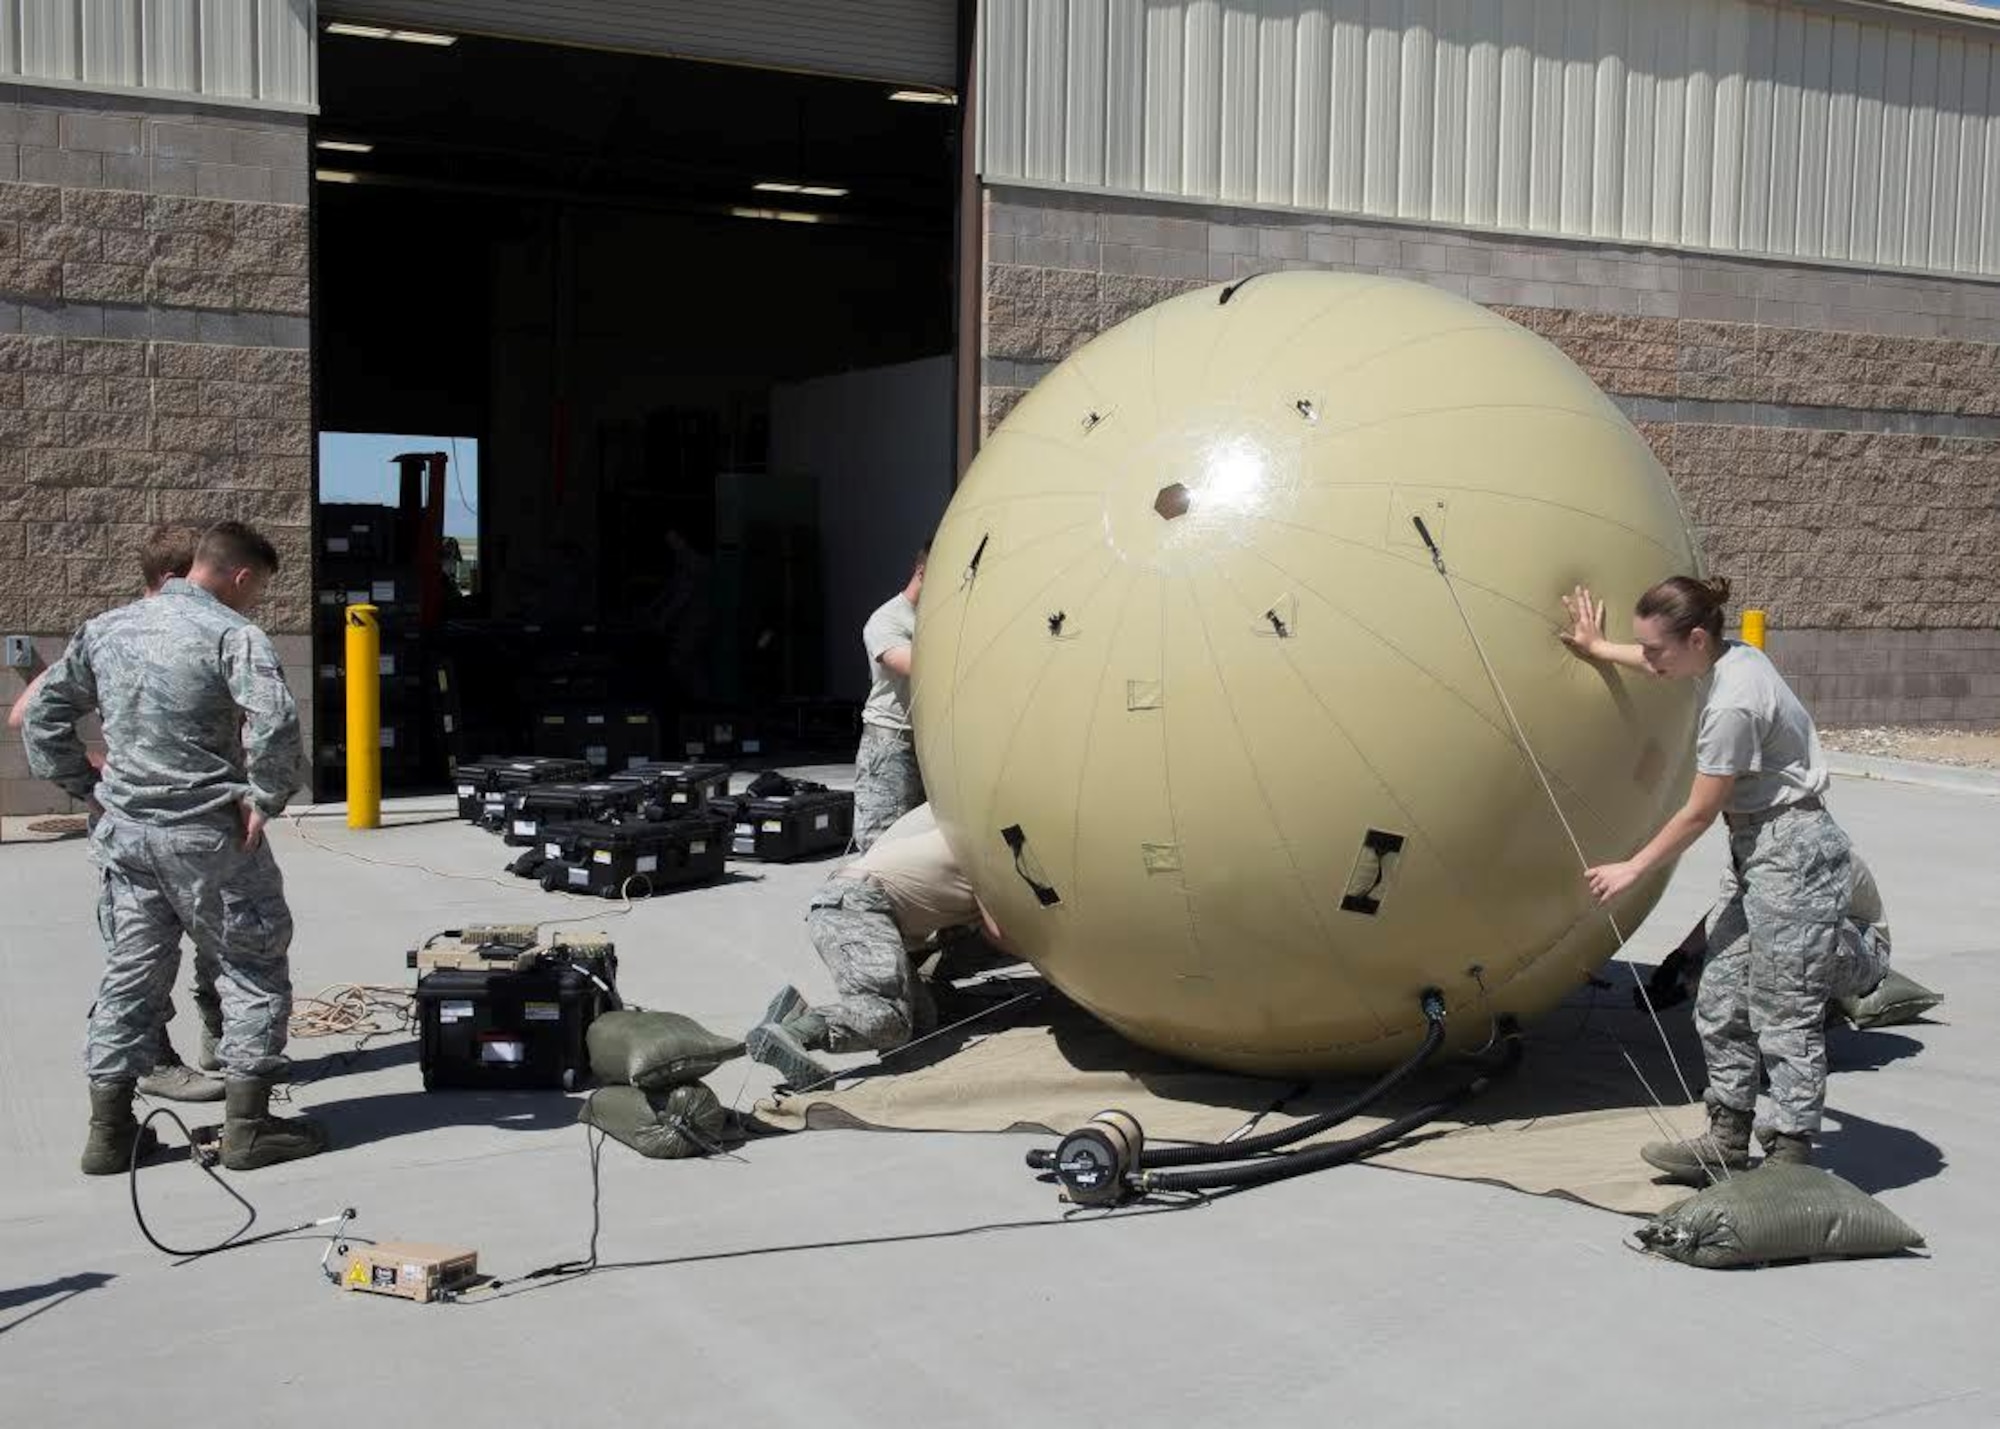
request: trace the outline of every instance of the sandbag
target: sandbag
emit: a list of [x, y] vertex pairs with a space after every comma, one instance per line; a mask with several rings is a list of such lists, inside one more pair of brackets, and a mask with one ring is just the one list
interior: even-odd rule
[[592, 1071], [599, 1083], [661, 1091], [701, 1079], [744, 1052], [744, 1043], [712, 1033], [692, 1019], [672, 1012], [623, 1010], [603, 1014], [589, 1025], [587, 1047]]
[[1702, 1268], [1727, 1268], [1801, 1259], [1882, 1256], [1924, 1246], [1923, 1237], [1877, 1200], [1850, 1183], [1822, 1169], [1787, 1163], [1766, 1163], [1751, 1171], [1741, 1172], [1660, 1213], [1636, 1233], [1641, 1246], [1653, 1253]]
[[579, 1110], [578, 1121], [596, 1128], [649, 1159], [676, 1159], [708, 1155], [720, 1146], [727, 1129], [727, 1116], [715, 1093], [702, 1083], [691, 1083], [653, 1094], [632, 1086], [610, 1086], [593, 1091]]
[[1838, 999], [1835, 1005], [1857, 1029], [1870, 1029], [1888, 1027], [1913, 1021], [1942, 1002], [1943, 998], [1899, 972], [1890, 970], [1874, 990], [1863, 997]]

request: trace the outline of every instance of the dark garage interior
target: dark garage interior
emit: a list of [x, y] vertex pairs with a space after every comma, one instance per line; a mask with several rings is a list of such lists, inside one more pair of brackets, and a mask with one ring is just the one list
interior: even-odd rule
[[[892, 101], [883, 84], [471, 37], [443, 48], [325, 37], [314, 202], [320, 450], [320, 707], [315, 774], [324, 796], [341, 783], [340, 604], [366, 588], [383, 611], [383, 778], [391, 792], [443, 783], [453, 761], [525, 751], [588, 755], [598, 764], [660, 754], [754, 752], [768, 742], [841, 746], [866, 683], [858, 630], [866, 612], [897, 589], [950, 493], [957, 109]], [[469, 531], [447, 543], [457, 574], [435, 575], [439, 543], [422, 540], [421, 480], [400, 517], [354, 500], [342, 455], [348, 435], [427, 433], [449, 461], [444, 502]]]

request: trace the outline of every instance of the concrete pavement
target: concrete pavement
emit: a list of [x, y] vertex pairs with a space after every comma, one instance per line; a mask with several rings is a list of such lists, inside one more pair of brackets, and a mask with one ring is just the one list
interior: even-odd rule
[[[1991, 1354], [2000, 1290], [1991, 1208], [2000, 1190], [2000, 1138], [1988, 1030], [2000, 1024], [2000, 802], [1973, 792], [1842, 778], [1834, 806], [1877, 872], [1889, 903], [1898, 964], [1947, 995], [1936, 1024], [1838, 1037], [1826, 1158], [1929, 1236], [1930, 1256], [1721, 1275], [1645, 1259], [1620, 1244], [1632, 1223], [1572, 1204], [1368, 1167], [1343, 1168], [1188, 1212], [1073, 1222], [1021, 1165], [1032, 1138], [818, 1132], [749, 1146], [739, 1159], [659, 1164], [605, 1148], [600, 1272], [475, 1303], [426, 1307], [333, 1291], [318, 1276], [322, 1240], [280, 1241], [177, 1267], [139, 1240], [121, 1179], [85, 1180], [74, 1171], [85, 1116], [77, 1043], [99, 966], [84, 849], [77, 841], [0, 848], [0, 941], [10, 982], [0, 1008], [0, 1400], [21, 1425], [667, 1422], [870, 1426], [898, 1418], [947, 1425], [1445, 1423], [1974, 1425], [2000, 1420]], [[349, 834], [336, 818], [310, 818], [275, 835], [301, 929], [293, 952], [300, 993], [343, 981], [407, 983], [402, 953], [430, 932], [467, 921], [574, 917], [617, 934], [627, 996], [737, 1031], [782, 981], [826, 990], [799, 919], [824, 867], [742, 867], [735, 881], [617, 911], [599, 901], [566, 904], [503, 875], [497, 842], [454, 822]], [[501, 1277], [583, 1253], [592, 1224], [584, 1136], [563, 1096], [423, 1095], [410, 1041], [391, 1037], [338, 1064], [345, 1041], [299, 1042], [300, 1105], [329, 1121], [336, 1153], [234, 1179], [273, 1227], [357, 1206], [356, 1235], [466, 1243]], [[214, 1240], [237, 1224], [233, 1205], [190, 1165], [175, 1162], [143, 1173], [148, 1210], [163, 1236]], [[1723, 851], [1715, 835], [1694, 850], [1633, 948], [1649, 960], [1672, 946], [1709, 900]], [[764, 1069], [738, 1062], [710, 1079], [725, 1100], [747, 1105], [765, 1086]], [[195, 1036], [183, 990], [180, 1044]]]

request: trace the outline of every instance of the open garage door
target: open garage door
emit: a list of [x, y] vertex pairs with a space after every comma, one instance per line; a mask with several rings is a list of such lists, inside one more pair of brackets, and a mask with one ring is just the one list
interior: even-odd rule
[[425, 31], [534, 40], [734, 63], [948, 89], [956, 85], [957, 0], [328, 0], [319, 7], [323, 21], [405, 27]]

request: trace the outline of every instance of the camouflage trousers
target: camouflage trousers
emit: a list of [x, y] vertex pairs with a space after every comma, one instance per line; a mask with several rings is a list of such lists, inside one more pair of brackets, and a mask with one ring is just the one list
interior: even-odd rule
[[1731, 861], [1709, 923], [1709, 954], [1702, 973], [1694, 1014], [1710, 1078], [1705, 1100], [1740, 1112], [1755, 1112], [1760, 1063], [1769, 1076], [1772, 1130], [1810, 1136], [1819, 1130], [1826, 1090], [1827, 1058], [1824, 1025], [1827, 1005], [1847, 979], [1866, 976], [1864, 962], [1885, 949], [1845, 921], [1849, 885], [1849, 840], [1827, 812], [1820, 810], [1789, 813], [1729, 832]]
[[911, 733], [865, 724], [856, 757], [854, 841], [862, 853], [895, 821], [926, 800]]
[[284, 896], [282, 878], [266, 841], [253, 851], [243, 849], [241, 822], [233, 812], [216, 819], [156, 827], [105, 815], [91, 836], [101, 879], [98, 918], [108, 955], [96, 1003], [91, 1012], [86, 1051], [87, 1075], [97, 1082], [136, 1079], [154, 1068], [161, 1024], [169, 1009], [184, 933], [196, 944], [198, 963], [212, 953], [223, 1034], [219, 1054], [226, 1077], [272, 1077], [282, 1073], [292, 999], [288, 956], [293, 924]]
[[812, 1009], [826, 1020], [830, 1051], [891, 1050], [935, 1028], [937, 1015], [930, 992], [907, 952], [886, 892], [871, 879], [832, 877], [813, 897], [807, 916], [808, 932], [840, 995], [837, 1003]]
[[[219, 1039], [222, 1024], [220, 998], [217, 989], [217, 978], [220, 968], [219, 952], [213, 944], [198, 943], [195, 947], [191, 993], [201, 1024]], [[152, 1064], [157, 1067], [169, 1064], [172, 1047], [168, 1025], [176, 1016], [176, 1009], [170, 994], [156, 1030]], [[110, 948], [111, 938], [108, 928], [108, 905], [100, 898], [98, 910], [99, 931], [105, 946]], [[97, 854], [94, 834], [101, 815], [92, 815], [90, 822], [92, 837], [90, 856], [102, 879], [102, 865]]]

